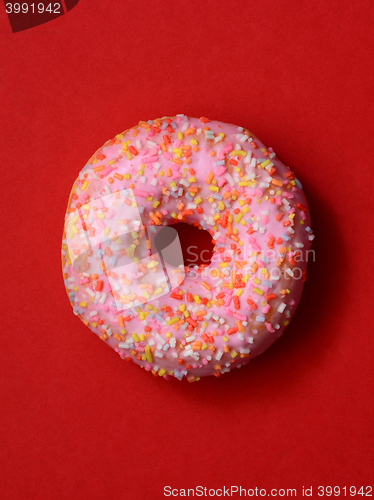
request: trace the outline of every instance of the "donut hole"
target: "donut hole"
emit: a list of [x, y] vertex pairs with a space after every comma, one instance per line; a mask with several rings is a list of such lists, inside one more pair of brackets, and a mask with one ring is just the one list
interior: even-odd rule
[[[162, 228], [157, 234], [154, 241], [157, 252], [162, 252], [164, 259], [174, 266], [178, 266], [182, 263], [179, 255], [177, 246], [173, 245], [178, 238], [183, 257], [183, 265], [188, 267], [201, 266], [208, 266], [211, 262], [214, 251], [214, 246], [212, 242], [212, 237], [208, 231], [200, 229], [191, 224], [181, 222]], [[165, 251], [167, 248], [167, 254]]]

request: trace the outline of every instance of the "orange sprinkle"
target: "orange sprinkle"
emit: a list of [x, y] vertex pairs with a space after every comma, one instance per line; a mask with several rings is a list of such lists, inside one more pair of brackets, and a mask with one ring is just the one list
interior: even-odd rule
[[207, 290], [209, 291], [213, 288], [211, 286], [204, 281], [200, 284]]
[[207, 178], [206, 177], [206, 182], [207, 184], [211, 184], [212, 181], [214, 177], [214, 173], [213, 172], [209, 172]]
[[273, 178], [271, 181], [272, 184], [276, 186], [281, 187], [283, 186], [283, 182], [279, 180]]

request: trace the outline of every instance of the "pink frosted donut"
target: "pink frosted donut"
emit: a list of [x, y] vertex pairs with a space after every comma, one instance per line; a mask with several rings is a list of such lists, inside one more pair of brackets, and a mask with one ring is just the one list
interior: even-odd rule
[[[249, 131], [235, 125], [178, 115], [174, 117], [142, 122], [105, 143], [94, 155], [80, 173], [71, 191], [65, 222], [62, 246], [63, 274], [67, 293], [75, 314], [123, 359], [130, 360], [156, 375], [196, 381], [202, 376], [221, 374], [242, 366], [269, 347], [283, 332], [293, 315], [301, 296], [310, 246], [313, 239], [307, 202], [300, 183], [289, 169]], [[213, 235], [214, 251], [211, 263], [205, 267], [185, 267], [177, 233], [171, 226], [179, 222], [194, 224]]]

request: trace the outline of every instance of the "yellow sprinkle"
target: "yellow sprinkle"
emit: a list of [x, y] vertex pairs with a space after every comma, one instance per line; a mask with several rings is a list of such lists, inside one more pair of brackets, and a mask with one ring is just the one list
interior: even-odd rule
[[272, 162], [268, 159], [264, 161], [265, 162], [260, 163], [261, 168], [263, 168], [270, 164]]
[[88, 181], [84, 181], [84, 182], [81, 189], [83, 191], [85, 191], [88, 186], [89, 182]]
[[263, 291], [258, 289], [259, 288], [254, 288], [254, 289], [253, 291], [259, 295], [260, 295], [262, 296], [264, 292]]
[[151, 352], [151, 347], [150, 349], [149, 345], [146, 345], [144, 348], [146, 358], [147, 358], [148, 363], [152, 363], [153, 360]]
[[145, 338], [144, 334], [140, 334], [139, 337], [140, 341], [144, 341], [145, 339]]
[[178, 134], [177, 135], [179, 140], [182, 140], [183, 138], [183, 132], [178, 132]]
[[191, 139], [190, 142], [191, 144], [196, 145], [198, 144], [198, 141], [195, 139]]
[[255, 281], [253, 282], [257, 284], [257, 285], [261, 284], [261, 280], [260, 280], [257, 278], [256, 278], [252, 281]]
[[243, 290], [245, 289], [241, 288], [237, 290], [236, 294], [238, 297], [242, 295], [241, 294], [245, 291]]
[[147, 267], [151, 269], [152, 268], [156, 267], [158, 264], [158, 262], [154, 261], [150, 262], [148, 265], [147, 263]]
[[242, 156], [244, 157], [248, 154], [245, 151], [241, 150], [235, 150], [231, 152], [231, 155], [234, 156]]
[[209, 189], [210, 191], [219, 192], [219, 187], [213, 186], [209, 186]]
[[127, 158], [130, 160], [134, 159], [133, 158], [133, 156], [130, 151], [126, 151]]
[[158, 373], [159, 376], [163, 376], [166, 372], [166, 370], [164, 369], [160, 369]]
[[245, 215], [242, 213], [238, 213], [235, 219], [235, 223], [239, 223], [243, 217]]
[[167, 325], [169, 326], [179, 321], [179, 319], [177, 316], [173, 318], [168, 321], [167, 320]]
[[128, 180], [132, 177], [131, 176], [130, 174], [124, 174], [124, 178]]
[[80, 302], [79, 305], [81, 307], [87, 307], [87, 302]]
[[226, 342], [229, 340], [228, 337], [224, 336], [223, 335], [223, 340]]
[[195, 200], [194, 200], [197, 205], [199, 204], [203, 201], [201, 197], [199, 197]]
[[231, 357], [234, 358], [239, 354], [235, 351], [234, 350], [231, 354]]
[[172, 337], [172, 333], [171, 332], [167, 332], [166, 335], [167, 338], [171, 338]]
[[241, 210], [245, 213], [247, 213], [249, 211], [249, 207], [247, 206], [245, 207]]
[[201, 348], [201, 350], [204, 350], [208, 348], [208, 344], [204, 343]]
[[220, 263], [219, 266], [220, 267], [228, 267], [228, 263], [226, 262], [222, 262], [224, 263]]

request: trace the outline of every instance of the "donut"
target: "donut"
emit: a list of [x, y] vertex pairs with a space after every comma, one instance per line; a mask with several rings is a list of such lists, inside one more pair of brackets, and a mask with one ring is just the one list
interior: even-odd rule
[[[306, 268], [313, 236], [308, 206], [301, 184], [293, 172], [278, 159], [272, 148], [266, 148], [257, 137], [244, 128], [207, 119], [176, 116], [144, 121], [109, 140], [95, 153], [80, 172], [71, 191], [65, 218], [62, 246], [62, 263], [64, 283], [74, 314], [123, 359], [133, 362], [158, 377], [184, 379], [193, 382], [207, 375], [219, 376], [244, 365], [263, 352], [281, 336], [291, 319], [299, 302], [306, 277]], [[209, 232], [214, 246], [210, 264], [185, 266], [178, 234], [173, 226], [181, 221]]]

